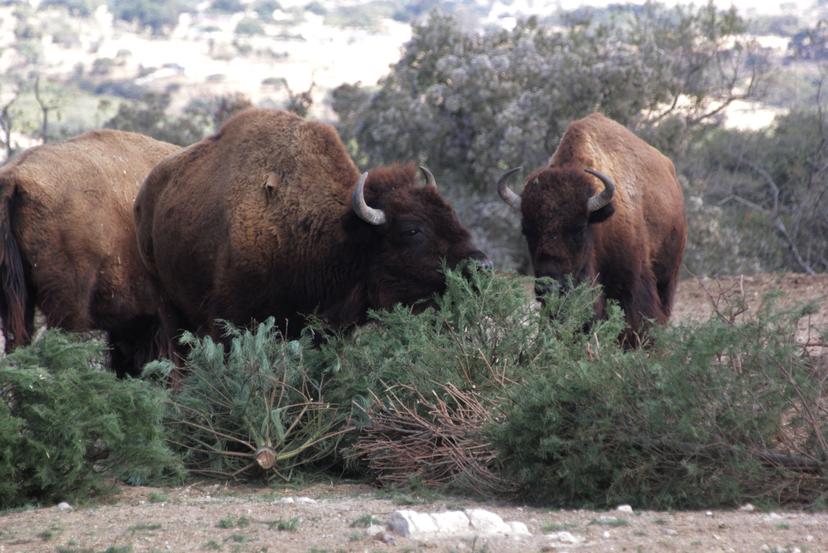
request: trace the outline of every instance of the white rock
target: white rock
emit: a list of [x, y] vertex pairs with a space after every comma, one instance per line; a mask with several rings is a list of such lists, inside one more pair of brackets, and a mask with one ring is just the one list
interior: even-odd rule
[[444, 511], [446, 512], [433, 513], [430, 515], [437, 527], [440, 534], [449, 534], [453, 535], [466, 533], [469, 529], [470, 521], [466, 514], [460, 511]]
[[604, 539], [609, 539], [610, 537], [610, 532], [608, 531], [604, 531], [602, 535]]
[[62, 511], [72, 510], [73, 507], [67, 502], [63, 501], [65, 502], [60, 502], [57, 506], [58, 509]]
[[808, 542], [812, 542], [814, 540], [814, 536], [810, 534], [809, 534], [805, 536], [805, 540]]
[[274, 503], [281, 504], [294, 504], [296, 500], [292, 497], [284, 497], [274, 502]]
[[372, 537], [385, 531], [385, 527], [377, 525], [372, 524], [367, 528], [365, 530], [365, 534]]
[[510, 521], [506, 523], [510, 529], [510, 534], [514, 536], [532, 536], [528, 529], [527, 525], [522, 522], [516, 521]]
[[567, 531], [553, 532], [555, 533], [546, 534], [546, 537], [562, 544], [579, 544], [584, 542], [585, 538], [579, 535], [573, 534]]
[[633, 513], [633, 509], [630, 505], [626, 504], [617, 507], [616, 510], [620, 512], [629, 513]]
[[705, 514], [705, 516], [710, 517], [714, 516], [712, 511], [706, 511]]
[[399, 510], [392, 513], [388, 521], [388, 526], [391, 530], [404, 537], [418, 537], [435, 533], [439, 530], [433, 519], [426, 513], [421, 513], [411, 510]]
[[746, 503], [746, 504], [742, 506], [737, 510], [744, 512], [752, 512], [756, 509], [755, 508], [751, 503]]
[[480, 532], [491, 534], [497, 533], [506, 534], [510, 533], [510, 527], [495, 513], [481, 509], [468, 509], [464, 511], [468, 518], [472, 528]]
[[674, 529], [670, 528], [664, 528], [663, 531], [664, 534], [667, 535], [673, 536], [678, 535], [678, 531]]
[[317, 500], [307, 497], [299, 497], [297, 498], [296, 499], [296, 503], [301, 504], [316, 504]]

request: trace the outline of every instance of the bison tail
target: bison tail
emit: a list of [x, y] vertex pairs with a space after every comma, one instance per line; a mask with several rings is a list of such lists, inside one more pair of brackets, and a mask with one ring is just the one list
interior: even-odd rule
[[29, 295], [26, 283], [23, 261], [18, 243], [12, 231], [11, 216], [14, 194], [13, 183], [0, 182], [0, 192], [2, 196], [0, 207], [0, 318], [2, 318], [6, 352], [16, 346], [29, 343], [30, 338], [26, 315], [29, 301]]

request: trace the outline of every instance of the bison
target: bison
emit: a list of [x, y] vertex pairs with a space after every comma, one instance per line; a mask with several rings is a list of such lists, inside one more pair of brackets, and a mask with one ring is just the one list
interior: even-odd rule
[[[507, 179], [519, 169], [509, 170], [498, 182], [498, 192], [506, 203], [522, 213], [522, 226], [536, 277], [551, 277], [558, 286], [566, 286], [570, 276], [573, 282], [596, 281], [603, 286], [603, 295], [596, 306], [597, 316], [603, 315], [605, 297], [617, 300], [624, 311], [628, 328], [625, 340], [637, 339], [649, 320], [661, 324], [667, 321], [671, 311], [687, 235], [682, 191], [671, 160], [618, 123], [598, 113], [594, 113], [569, 125], [548, 165], [531, 173], [520, 197], [507, 186]], [[536, 294], [540, 297], [549, 292], [549, 286], [537, 283]]]
[[134, 206], [139, 249], [145, 265], [158, 280], [164, 296], [164, 319], [169, 330], [185, 329], [220, 338], [216, 318], [242, 325], [274, 315], [284, 333], [295, 336], [304, 325], [306, 314], [316, 313], [333, 325], [343, 327], [365, 321], [368, 309], [388, 308], [397, 303], [412, 305], [444, 289], [443, 261], [451, 268], [466, 259], [490, 266], [488, 258], [473, 245], [470, 235], [438, 192], [432, 173], [421, 167], [428, 184], [418, 185], [415, 165], [391, 165], [360, 174], [333, 127], [278, 110], [250, 109], [229, 118], [217, 133], [162, 161], [146, 178]]
[[0, 306], [6, 350], [30, 343], [33, 331], [34, 308], [38, 307], [44, 313], [47, 325], [73, 331], [101, 330], [106, 332], [111, 349], [111, 364], [119, 375], [136, 374], [144, 363], [158, 352], [153, 348], [158, 322], [159, 296], [138, 254], [132, 210], [133, 201], [144, 178], [156, 162], [180, 148], [138, 134], [111, 130], [98, 130], [86, 133], [60, 144], [44, 145], [27, 150], [16, 161], [0, 168], [0, 192], [2, 199], [0, 210]]

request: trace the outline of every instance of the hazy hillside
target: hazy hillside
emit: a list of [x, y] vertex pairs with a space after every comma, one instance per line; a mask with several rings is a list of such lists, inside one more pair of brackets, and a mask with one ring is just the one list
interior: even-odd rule
[[[573, 8], [574, 2], [520, 0], [513, 2], [458, 1], [454, 2], [412, 1], [402, 2], [380, 1], [231, 0], [158, 2], [147, 0], [136, 2], [92, 0], [7, 0], [0, 5], [0, 109], [21, 92], [8, 113], [13, 117], [13, 147], [18, 148], [39, 142], [41, 112], [30, 90], [32, 81], [40, 77], [40, 94], [51, 107], [51, 132], [60, 137], [101, 123], [113, 115], [121, 102], [137, 100], [149, 92], [171, 95], [167, 109], [178, 113], [193, 100], [239, 92], [258, 105], [283, 106], [291, 93], [310, 92], [312, 116], [325, 119], [334, 118], [327, 99], [330, 90], [343, 83], [374, 84], [400, 56], [401, 46], [411, 37], [411, 22], [424, 17], [435, 7], [455, 14], [459, 23], [471, 27], [494, 25], [510, 28], [518, 18], [533, 15], [555, 19], [559, 7]], [[790, 38], [784, 30], [794, 29], [805, 4], [786, 4], [786, 13], [768, 6], [776, 15], [758, 31], [760, 41], [780, 61]], [[730, 110], [735, 125], [754, 128], [767, 125], [783, 106], [758, 111], [755, 102], [734, 104]], [[580, 7], [600, 17], [613, 13], [613, 7], [604, 10]], [[797, 94], [784, 93], [779, 96], [794, 100]], [[780, 81], [791, 87], [788, 77]]]

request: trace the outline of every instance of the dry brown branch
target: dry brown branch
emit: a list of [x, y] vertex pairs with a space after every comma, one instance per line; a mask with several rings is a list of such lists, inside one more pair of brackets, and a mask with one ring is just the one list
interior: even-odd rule
[[352, 454], [357, 458], [365, 459], [380, 483], [386, 486], [401, 486], [416, 482], [428, 487], [457, 489], [485, 495], [509, 495], [514, 488], [496, 473], [496, 452], [484, 435], [483, 428], [493, 420], [494, 409], [475, 392], [461, 390], [451, 384], [440, 384], [433, 393], [433, 398], [428, 398], [406, 386], [406, 391], [413, 392], [417, 400], [413, 406], [403, 401], [389, 388], [385, 402], [374, 396], [375, 404], [381, 406], [368, 413], [372, 422], [353, 447]]

